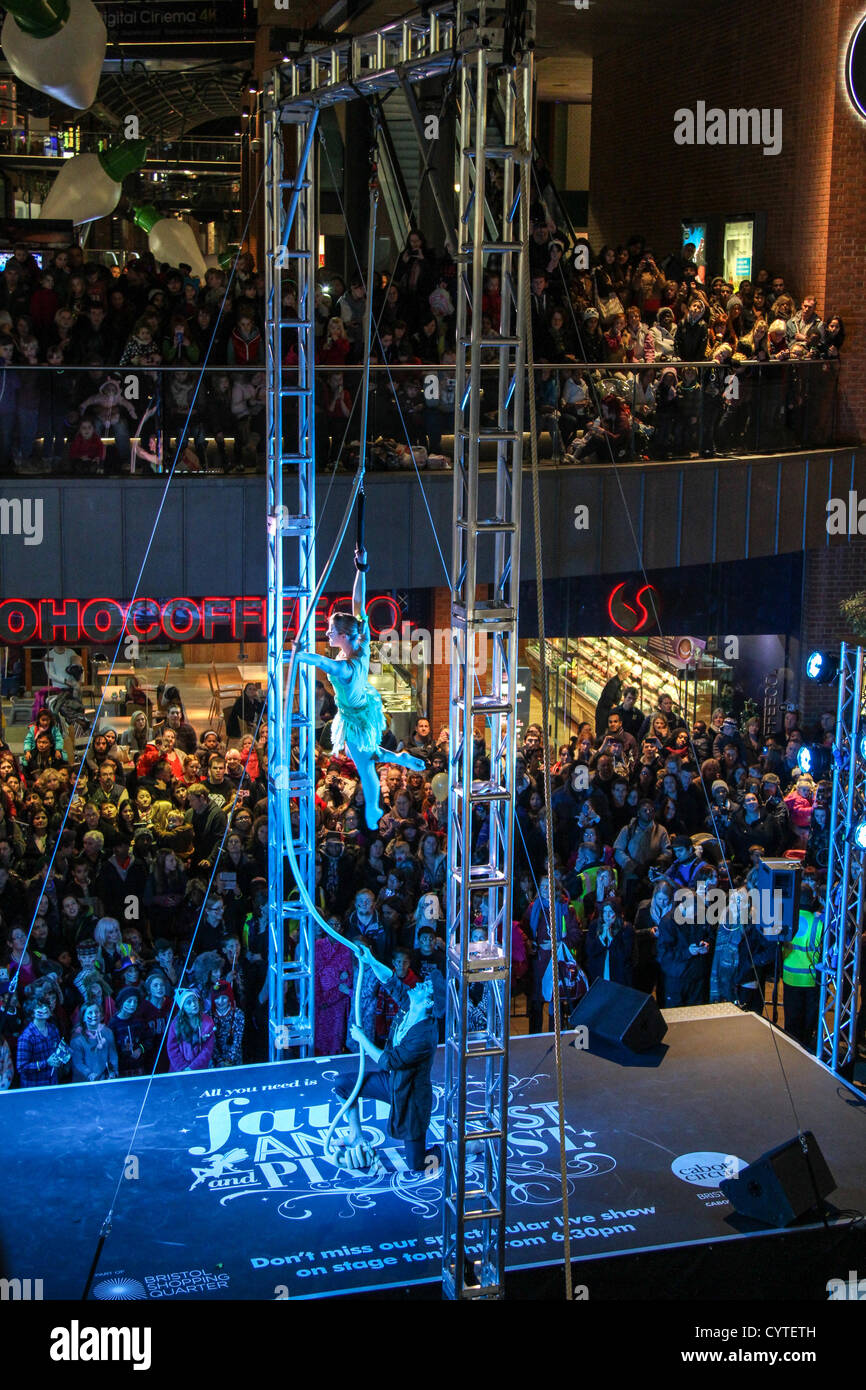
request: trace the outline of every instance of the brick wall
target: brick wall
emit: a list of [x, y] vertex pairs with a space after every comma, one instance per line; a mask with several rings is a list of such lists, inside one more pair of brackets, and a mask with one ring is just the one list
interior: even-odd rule
[[[866, 330], [862, 286], [866, 238], [866, 126], [849, 105], [842, 74], [848, 38], [863, 9], [861, 0], [786, 0], [785, 7], [760, 6], [744, 11], [708, 1], [679, 22], [665, 22], [638, 44], [609, 51], [594, 60], [589, 231], [593, 246], [622, 241], [639, 231], [659, 256], [663, 257], [678, 245], [681, 218], [766, 212], [765, 266], [783, 276], [795, 297], [816, 293], [821, 314], [840, 313], [849, 336], [839, 424], [846, 440], [866, 439]], [[752, 146], [680, 146], [674, 143], [674, 112], [682, 107], [694, 110], [699, 99], [709, 106], [782, 108], [782, 151], [773, 157]]]
[[[866, 641], [847, 628], [839, 612], [840, 602], [866, 587], [866, 540], [854, 540], [828, 548], [806, 552], [805, 561], [802, 651], [804, 660], [810, 651], [817, 649], [835, 650], [843, 642], [866, 645]], [[799, 703], [802, 717], [812, 722], [822, 711], [836, 709], [837, 687], [820, 686], [801, 673]]]
[[[442, 727], [448, 725], [449, 709], [449, 692], [450, 672], [447, 665], [439, 664], [430, 666], [428, 685], [428, 717], [430, 718], [434, 739]], [[434, 589], [432, 607], [432, 624], [434, 631], [450, 627], [451, 594], [449, 589], [441, 586]]]

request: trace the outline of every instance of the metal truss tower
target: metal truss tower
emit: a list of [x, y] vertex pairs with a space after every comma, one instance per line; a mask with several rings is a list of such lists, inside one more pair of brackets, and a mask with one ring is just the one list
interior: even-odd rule
[[[284, 834], [292, 833], [299, 869], [312, 896], [315, 884], [315, 777], [314, 670], [305, 666], [299, 674], [297, 711], [284, 708], [288, 641], [299, 630], [304, 651], [315, 643], [315, 618], [306, 621], [315, 586], [315, 411], [314, 402], [316, 231], [315, 135], [319, 109], [309, 104], [296, 108], [282, 100], [278, 72], [267, 79], [264, 87], [266, 185], [265, 228], [267, 411], [267, 642], [269, 768], [269, 1051], [271, 1059], [285, 1057], [288, 1048], [312, 1051], [314, 1020], [313, 960], [314, 926], [294, 889], [284, 857]], [[288, 365], [285, 359], [295, 341], [298, 365]], [[284, 294], [289, 280], [296, 289], [296, 306]]]
[[[527, 255], [520, 232], [520, 164], [531, 145], [532, 65], [528, 56], [518, 64], [505, 64], [493, 45], [478, 49], [462, 64], [459, 123], [460, 154], [452, 576], [452, 655], [450, 693], [446, 1058], [444, 1140], [445, 1167], [443, 1277], [447, 1296], [494, 1298], [503, 1296], [506, 1182], [518, 603], [524, 401]], [[485, 263], [495, 256], [501, 277], [501, 317], [493, 338], [483, 334], [481, 308]], [[484, 223], [489, 168], [502, 169], [502, 205], [493, 237]], [[486, 722], [491, 735], [490, 777], [483, 781], [474, 776], [476, 724]], [[488, 105], [498, 88], [505, 119], [502, 145], [488, 144]], [[495, 450], [495, 495], [487, 479], [482, 502], [479, 464], [483, 445]], [[486, 817], [487, 835], [483, 850], [471, 850], [479, 816]], [[478, 576], [493, 573], [494, 583], [482, 598]], [[493, 358], [482, 385], [482, 351]]]
[[[450, 1298], [503, 1296], [517, 634], [524, 376], [524, 289], [528, 266], [518, 228], [520, 151], [531, 148], [532, 61], [516, 47], [534, 39], [534, 0], [456, 0], [366, 34], [307, 52], [269, 73], [265, 86], [265, 137], [268, 408], [268, 617], [270, 884], [269, 977], [271, 1056], [288, 1047], [311, 1048], [313, 1027], [312, 930], [285, 879], [282, 845], [290, 823], [299, 866], [314, 897], [314, 707], [311, 675], [302, 674], [298, 711], [285, 712], [285, 633], [289, 603], [302, 625], [315, 588], [314, 375], [315, 176], [311, 145], [319, 109], [447, 73], [458, 63], [461, 81], [457, 363], [455, 422], [450, 795], [443, 1284]], [[485, 340], [480, 326], [484, 268], [494, 256], [503, 279], [499, 336]], [[473, 731], [482, 718], [492, 730], [491, 778], [483, 787], [473, 778]], [[488, 166], [495, 163], [503, 171], [502, 206], [494, 232], [485, 221]], [[493, 509], [480, 498], [480, 446], [491, 440], [496, 454]], [[478, 864], [470, 854], [473, 818], [483, 806], [489, 816], [489, 846]], [[497, 93], [505, 114], [505, 140], [495, 148], [487, 143], [488, 106]], [[482, 402], [481, 349], [494, 353], [496, 400]], [[285, 315], [281, 289], [284, 269], [298, 284], [297, 318]], [[283, 366], [289, 327], [297, 330], [299, 367]], [[294, 176], [282, 176], [286, 131], [294, 131]], [[469, 943], [469, 929], [477, 906], [485, 925], [485, 941]], [[490, 598], [479, 598], [477, 575], [494, 574]], [[298, 941], [288, 958], [287, 922], [299, 921]], [[491, 655], [482, 684], [480, 659], [489, 638]], [[291, 761], [282, 756], [290, 733], [298, 745]], [[292, 507], [286, 502], [290, 483], [298, 489]], [[468, 1006], [481, 993], [472, 1020]], [[316, 639], [307, 628], [304, 647]]]
[[851, 1066], [855, 1056], [861, 935], [864, 917], [864, 853], [854, 844], [854, 829], [866, 815], [866, 761], [860, 748], [864, 733], [864, 650], [841, 644], [835, 750], [837, 765], [833, 786], [821, 974], [817, 1055], [835, 1073]]

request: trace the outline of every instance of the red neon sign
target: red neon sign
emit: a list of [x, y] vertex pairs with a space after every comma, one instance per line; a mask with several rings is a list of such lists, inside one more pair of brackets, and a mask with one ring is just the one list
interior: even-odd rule
[[[129, 604], [110, 598], [80, 599], [41, 599], [34, 603], [18, 597], [0, 601], [0, 644], [108, 643], [117, 641], [124, 631], [145, 644], [166, 640], [175, 643], [223, 640], [265, 641], [267, 629], [267, 600], [262, 596], [227, 597], [215, 595], [197, 599], [183, 596], [165, 599], [139, 598]], [[404, 613], [388, 593], [369, 597], [366, 608], [373, 637], [397, 627]], [[338, 607], [351, 608], [350, 596], [335, 599], [321, 597], [314, 616], [316, 637], [325, 637], [332, 611]], [[285, 610], [285, 639], [290, 642], [298, 630], [298, 606], [296, 602]]]
[[[645, 584], [635, 593], [634, 606], [621, 597], [621, 593], [626, 587], [626, 582], [621, 582], [612, 589], [608, 599], [607, 610], [611, 621], [615, 627], [624, 632], [631, 633], [641, 631], [650, 620], [650, 614], [642, 600], [643, 595], [656, 592], [653, 585]], [[659, 606], [655, 602], [653, 606], [656, 614]]]

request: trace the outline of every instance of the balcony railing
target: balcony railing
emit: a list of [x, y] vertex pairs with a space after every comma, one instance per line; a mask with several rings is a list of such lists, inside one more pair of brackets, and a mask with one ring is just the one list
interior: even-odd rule
[[[534, 369], [540, 454], [546, 466], [685, 460], [702, 457], [780, 454], [836, 446], [840, 360], [801, 360], [721, 366], [712, 363], [544, 364]], [[150, 476], [166, 471], [180, 452], [179, 471], [200, 473], [263, 472], [266, 444], [264, 367], [133, 366], [12, 366], [0, 372], [0, 475], [37, 474], [81, 478], [99, 473]], [[431, 454], [445, 468], [453, 457], [453, 367], [434, 364], [398, 363], [371, 368], [367, 467], [372, 471], [408, 468], [424, 464]], [[321, 468], [356, 467], [360, 418], [361, 366], [326, 364], [316, 366], [317, 462]], [[481, 429], [493, 428], [497, 389], [497, 364], [481, 369]], [[78, 428], [85, 417], [107, 447], [104, 460], [88, 459]], [[496, 461], [496, 442], [481, 439], [482, 464]], [[286, 399], [283, 438], [291, 439], [293, 401]], [[530, 428], [527, 409], [522, 429]]]
[[[46, 159], [59, 164], [76, 155], [84, 153], [97, 153], [106, 147], [105, 133], [83, 132], [76, 127], [68, 138], [56, 132], [28, 131], [22, 128], [0, 129], [0, 156], [11, 156]], [[197, 164], [224, 164], [228, 167], [241, 165], [241, 141], [239, 137], [207, 138], [191, 137], [164, 140], [157, 135], [149, 139], [149, 153], [146, 168], [158, 166], [169, 171], [176, 166], [187, 167]]]

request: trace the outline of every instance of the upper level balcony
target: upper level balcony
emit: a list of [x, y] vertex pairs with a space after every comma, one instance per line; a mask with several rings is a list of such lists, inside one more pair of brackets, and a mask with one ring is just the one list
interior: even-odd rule
[[[263, 455], [267, 444], [262, 382], [253, 369], [209, 370], [194, 403], [190, 384], [197, 374], [163, 367], [157, 393], [139, 395], [129, 409], [85, 405], [86, 382], [62, 419], [57, 413], [60, 374], [45, 368], [15, 368], [18, 378], [41, 372], [37, 415], [14, 414], [10, 440], [28, 450], [29, 463], [8, 462], [0, 502], [0, 594], [17, 596], [131, 594], [152, 594], [262, 594], [265, 587], [266, 498]], [[580, 415], [560, 403], [539, 414], [544, 571], [551, 578], [744, 560], [829, 545], [857, 533], [856, 494], [866, 497], [866, 449], [833, 444], [838, 388], [836, 365], [803, 363], [782, 373], [756, 372], [749, 393], [727, 402], [711, 391], [710, 371], [684, 410], [679, 397], [668, 421], [659, 408], [640, 410], [638, 372], [618, 374], [606, 408], [620, 414], [603, 437], [594, 426], [591, 405]], [[377, 385], [368, 456], [368, 541], [379, 587], [427, 587], [447, 582], [438, 546], [449, 564], [452, 505], [450, 410], [441, 400], [408, 411], [404, 369], [393, 367]], [[349, 418], [334, 420], [326, 395], [318, 400], [318, 546], [327, 555], [351, 485], [356, 449], [351, 450], [355, 405], [349, 393]], [[524, 447], [524, 577], [534, 573], [528, 435]], [[101, 464], [82, 455], [76, 416], [94, 417], [107, 454]], [[494, 513], [495, 445], [484, 444], [480, 516]], [[382, 442], [387, 427], [405, 426], [416, 447], [417, 474], [409, 451]], [[351, 556], [347, 551], [333, 572], [334, 585], [351, 585]], [[428, 450], [439, 450], [440, 468], [424, 466]], [[414, 367], [414, 374], [437, 378], [443, 369]], [[286, 467], [287, 504], [291, 507], [292, 468]], [[621, 413], [626, 388], [636, 408]], [[181, 459], [169, 483], [168, 471], [178, 453]], [[157, 408], [145, 418], [146, 399]]]

